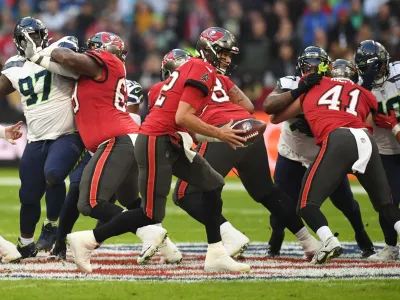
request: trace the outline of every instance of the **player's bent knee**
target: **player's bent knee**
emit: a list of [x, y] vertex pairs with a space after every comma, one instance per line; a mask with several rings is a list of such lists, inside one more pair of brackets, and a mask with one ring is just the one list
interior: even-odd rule
[[90, 203], [86, 202], [88, 201], [83, 201], [79, 200], [77, 205], [78, 209], [78, 210], [82, 215], [86, 216], [90, 216], [91, 211], [92, 209]]
[[65, 179], [63, 175], [56, 169], [52, 169], [45, 171], [45, 176], [46, 182], [50, 185], [58, 185], [63, 183]]

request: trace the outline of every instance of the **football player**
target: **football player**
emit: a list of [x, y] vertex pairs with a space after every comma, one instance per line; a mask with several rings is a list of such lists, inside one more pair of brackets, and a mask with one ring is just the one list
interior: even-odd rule
[[[400, 196], [399, 176], [400, 172], [400, 146], [396, 140], [397, 120], [400, 115], [400, 62], [395, 62], [389, 63], [390, 57], [384, 46], [378, 42], [371, 40], [367, 40], [360, 43], [355, 52], [355, 60], [362, 82], [362, 86], [371, 91], [378, 101], [378, 113], [374, 119], [375, 123], [378, 127], [374, 127], [374, 134], [382, 161], [389, 183], [395, 205], [399, 206]], [[368, 258], [372, 260], [382, 260], [384, 261], [397, 260], [399, 256], [399, 247], [397, 244], [397, 233], [380, 217], [380, 223], [383, 230], [386, 244], [383, 250]]]
[[[64, 180], [72, 170], [84, 150], [84, 146], [75, 126], [73, 111], [70, 100], [71, 92], [73, 88], [74, 81], [50, 72], [44, 68], [33, 63], [26, 59], [22, 45], [25, 40], [25, 36], [29, 36], [40, 50], [49, 46], [47, 27], [39, 20], [31, 17], [27, 17], [20, 20], [16, 25], [14, 31], [14, 41], [19, 55], [11, 57], [4, 65], [0, 79], [0, 96], [2, 97], [17, 90], [20, 95], [28, 130], [28, 143], [25, 149], [19, 165], [19, 172], [21, 183], [19, 194], [21, 204], [20, 217], [20, 230], [21, 234], [18, 240], [18, 248], [23, 258], [36, 256], [38, 250], [50, 250], [54, 243], [57, 231], [57, 221], [66, 193]], [[41, 211], [40, 200], [46, 193], [47, 218], [42, 227], [42, 232], [35, 246], [34, 235], [36, 225], [40, 218]]]
[[[278, 145], [278, 157], [275, 169], [274, 178], [275, 183], [289, 195], [293, 201], [297, 203], [301, 188], [301, 183], [308, 166], [314, 161], [320, 148], [315, 144], [311, 130], [302, 113], [282, 123], [281, 133]], [[310, 46], [305, 49], [298, 59], [298, 63], [297, 67], [302, 76], [306, 76], [301, 84], [299, 76], [288, 76], [279, 79], [276, 87], [272, 93], [268, 95], [264, 103], [264, 111], [269, 114], [279, 113], [298, 98], [301, 94], [305, 93], [315, 85], [319, 84], [322, 76], [317, 73], [319, 63], [330, 64], [330, 58], [322, 48], [314, 46]], [[355, 234], [355, 238], [361, 250], [361, 257], [367, 257], [374, 254], [374, 250], [373, 245], [364, 227], [358, 202], [355, 200], [347, 177], [344, 177], [342, 181], [330, 196], [331, 201], [338, 209], [342, 211], [353, 227]], [[274, 214], [271, 214], [270, 220], [273, 231], [269, 243], [268, 253], [272, 256], [278, 255], [284, 236], [284, 227], [277, 219]]]
[[[212, 143], [202, 142], [197, 145], [196, 151], [203, 156], [218, 173], [225, 177], [232, 168], [236, 168], [239, 176], [249, 194], [258, 202], [279, 216], [283, 224], [287, 224], [288, 228], [299, 237], [301, 244], [305, 248], [306, 256], [311, 259], [315, 252], [320, 248], [320, 244], [307, 231], [300, 218], [296, 216], [296, 206], [285, 194], [273, 185], [270, 174], [266, 149], [264, 140], [260, 139], [259, 141], [247, 147], [239, 148], [235, 151], [225, 143]], [[219, 55], [220, 59], [217, 66], [217, 77], [210, 103], [200, 116], [203, 121], [214, 126], [220, 127], [232, 120], [238, 121], [254, 118], [251, 114], [254, 110], [253, 104], [241, 90], [227, 77], [236, 66], [231, 63], [232, 55], [239, 52], [231, 50], [238, 47], [235, 39], [219, 40], [209, 43]], [[179, 179], [176, 184], [173, 196], [174, 203], [179, 206], [199, 222], [204, 224], [204, 216], [206, 212], [202, 210], [204, 198], [200, 189]], [[222, 241], [230, 256], [240, 255], [248, 246], [249, 240], [246, 236], [237, 230], [221, 214], [220, 228]], [[161, 69], [162, 79], [166, 80], [176, 69], [190, 58], [190, 54], [184, 50], [176, 49], [164, 56]], [[153, 106], [162, 87], [162, 83], [154, 86], [149, 93], [149, 107]], [[211, 49], [205, 48], [199, 48], [205, 45], [200, 44], [197, 51], [201, 50], [205, 53]]]
[[[123, 183], [137, 173], [137, 167], [134, 152], [134, 146], [139, 128], [126, 111], [127, 93], [124, 64], [126, 53], [124, 43], [120, 37], [110, 32], [101, 32], [96, 34], [88, 40], [88, 50], [83, 54], [60, 48], [37, 52], [34, 43], [29, 42], [29, 59], [38, 64], [43, 64], [50, 69], [57, 69], [62, 73], [70, 72], [77, 81], [75, 85], [75, 91], [72, 97], [77, 125], [87, 149], [94, 153], [83, 171], [79, 189], [78, 209], [84, 215], [88, 215], [107, 224], [98, 228], [106, 226], [111, 219], [119, 220], [118, 215], [124, 210], [113, 203], [114, 195], [120, 191], [121, 183], [125, 187]], [[89, 253], [103, 241], [95, 238], [95, 231], [85, 231], [67, 235], [67, 238], [78, 268], [84, 272], [92, 272]], [[159, 245], [167, 240], [166, 236], [166, 230], [160, 226], [150, 225], [132, 230], [146, 244], [146, 234], [149, 232], [164, 236]], [[117, 232], [128, 223], [121, 224], [111, 222], [112, 233]], [[128, 196], [137, 195], [137, 191], [131, 191], [135, 185], [131, 184]], [[176, 251], [180, 255], [175, 246], [174, 258]]]
[[282, 112], [271, 116], [272, 123], [278, 123], [291, 118], [303, 111], [318, 145], [322, 146], [315, 160], [308, 169], [303, 180], [298, 205], [298, 213], [319, 237], [323, 243], [323, 247], [315, 254], [311, 262], [315, 264], [322, 264], [335, 257], [339, 256], [343, 250], [338, 240], [333, 234], [328, 226], [327, 220], [320, 209], [321, 205], [349, 172], [353, 172], [367, 192], [374, 208], [385, 222], [398, 233], [400, 233], [400, 210], [392, 203], [390, 189], [379, 154], [377, 145], [372, 135], [372, 115], [377, 111], [377, 103], [373, 94], [359, 85], [355, 84], [357, 72], [354, 64], [349, 61], [341, 59], [335, 61], [332, 65], [331, 74], [333, 78], [323, 77], [319, 85], [316, 85], [294, 102]]
[[[223, 178], [200, 156], [190, 150], [192, 140], [186, 129], [230, 143], [231, 147], [242, 146], [245, 139], [235, 135], [244, 131], [238, 130], [233, 130], [229, 127], [232, 122], [222, 128], [216, 128], [203, 122], [197, 117], [207, 104], [211, 97], [211, 93], [216, 79], [215, 70], [211, 63], [217, 56], [206, 56], [204, 52], [200, 58], [192, 58], [174, 72], [164, 86], [153, 108], [142, 125], [135, 146], [135, 154], [139, 168], [139, 188], [144, 202], [141, 209], [131, 210], [118, 215], [109, 222], [95, 229], [91, 234], [94, 235], [93, 245], [88, 245], [82, 233], [75, 233], [71, 234], [76, 241], [80, 240], [82, 261], [86, 269], [90, 268], [90, 253], [94, 244], [99, 243], [113, 236], [128, 232], [135, 232], [140, 230], [143, 235], [143, 250], [138, 259], [138, 263], [146, 263], [155, 253], [166, 237], [166, 230], [153, 225], [162, 221], [164, 217], [166, 201], [170, 188], [173, 174], [204, 189], [207, 200], [205, 202], [207, 214], [205, 224], [209, 246], [207, 252], [205, 264], [205, 269], [213, 271], [250, 271], [250, 266], [235, 261], [230, 257], [222, 244], [219, 227], [222, 206], [221, 191], [224, 184]], [[199, 39], [206, 44], [216, 39], [224, 39], [229, 33], [218, 28], [209, 28], [202, 33]]]

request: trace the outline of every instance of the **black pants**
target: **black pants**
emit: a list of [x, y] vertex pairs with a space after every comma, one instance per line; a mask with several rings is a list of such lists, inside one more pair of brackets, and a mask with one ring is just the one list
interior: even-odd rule
[[193, 162], [190, 162], [186, 156], [182, 145], [171, 140], [170, 135], [156, 136], [158, 137], [139, 134], [135, 146], [135, 153], [139, 169], [139, 189], [143, 200], [142, 206], [147, 217], [158, 223], [162, 221], [165, 215], [166, 201], [171, 185], [172, 175], [191, 183], [194, 186], [204, 191], [212, 191], [223, 187], [224, 183], [223, 177], [214, 170], [204, 158], [199, 155], [195, 156]]
[[[327, 225], [327, 221], [319, 209], [322, 204], [332, 193], [343, 180], [348, 173], [352, 173], [352, 165], [358, 160], [358, 150], [355, 138], [348, 128], [339, 128], [330, 133], [328, 137], [324, 140], [320, 151], [315, 161], [308, 169], [303, 179], [301, 192], [298, 203], [298, 213], [315, 232], [322, 226]], [[382, 208], [392, 204], [390, 189], [378, 151], [377, 144], [371, 135], [367, 133], [372, 145], [372, 154], [364, 174], [356, 173], [357, 178], [367, 192], [376, 211], [381, 212]]]

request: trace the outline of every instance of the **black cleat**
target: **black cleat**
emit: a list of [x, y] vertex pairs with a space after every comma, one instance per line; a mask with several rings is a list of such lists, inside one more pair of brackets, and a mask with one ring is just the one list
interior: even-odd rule
[[46, 223], [48, 224], [43, 224], [41, 234], [36, 244], [36, 247], [38, 251], [42, 251], [42, 250], [46, 251], [50, 251], [52, 249], [55, 242], [57, 238], [57, 226], [52, 224], [53, 223]]
[[66, 260], [66, 253], [67, 249], [65, 240], [61, 240], [63, 241], [56, 241], [53, 248], [50, 253], [49, 258], [49, 259], [60, 260]]
[[374, 248], [373, 244], [365, 230], [363, 228], [363, 230], [355, 235], [355, 239], [361, 251], [361, 256], [364, 258], [366, 258], [376, 253], [374, 249]]
[[21, 242], [19, 238], [18, 237], [17, 246], [17, 250], [20, 252], [21, 256], [22, 259], [32, 257], [36, 257], [38, 251], [37, 251], [35, 243], [33, 242], [29, 244], [24, 246]]
[[279, 231], [273, 230], [268, 244], [267, 247], [267, 256], [274, 257], [279, 256], [280, 254], [280, 250], [284, 239], [285, 233], [284, 231]]

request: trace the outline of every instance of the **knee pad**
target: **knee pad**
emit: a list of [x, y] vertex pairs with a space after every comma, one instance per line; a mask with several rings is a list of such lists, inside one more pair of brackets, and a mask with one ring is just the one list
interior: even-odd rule
[[58, 185], [63, 183], [65, 179], [60, 173], [57, 169], [50, 169], [45, 171], [45, 178], [46, 182], [50, 185]]

